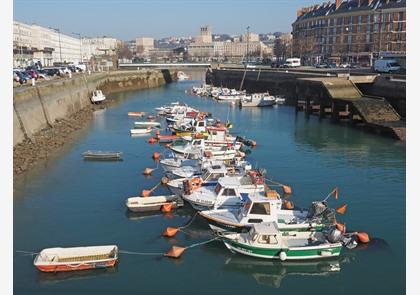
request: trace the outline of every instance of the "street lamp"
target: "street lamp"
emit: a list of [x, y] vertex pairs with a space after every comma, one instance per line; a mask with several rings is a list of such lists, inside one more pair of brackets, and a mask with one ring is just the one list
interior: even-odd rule
[[80, 46], [80, 62], [83, 63], [82, 56], [82, 42], [81, 35], [82, 34], [73, 32], [71, 33], [77, 36], [79, 36]]
[[59, 42], [60, 58], [60, 63], [62, 63], [62, 56], [61, 45], [61, 41], [60, 30], [57, 28], [51, 28], [58, 33], [59, 38]]

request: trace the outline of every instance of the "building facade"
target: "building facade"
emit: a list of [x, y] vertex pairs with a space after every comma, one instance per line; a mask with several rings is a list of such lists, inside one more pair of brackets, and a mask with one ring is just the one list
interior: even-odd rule
[[74, 36], [64, 34], [58, 29], [52, 28], [48, 28], [35, 24], [27, 24], [20, 22], [14, 21], [13, 26], [13, 53], [14, 67], [24, 67], [40, 61], [43, 66], [52, 66], [56, 63], [71, 63], [86, 62], [90, 60], [93, 55], [110, 55], [115, 54], [115, 51], [120, 41], [114, 38], [109, 37], [89, 38], [81, 38], [80, 35]]
[[337, 63], [344, 62], [353, 62], [368, 66], [372, 65], [374, 59], [386, 56], [405, 57], [406, 47], [406, 0], [337, 0], [332, 3], [330, 2], [303, 8], [297, 11], [297, 18], [292, 25], [293, 45], [293, 56], [301, 58], [304, 65], [312, 65], [324, 61], [328, 61]]
[[143, 56], [148, 56], [150, 51], [154, 49], [154, 39], [149, 37], [140, 37], [136, 38], [136, 50], [138, 55]]

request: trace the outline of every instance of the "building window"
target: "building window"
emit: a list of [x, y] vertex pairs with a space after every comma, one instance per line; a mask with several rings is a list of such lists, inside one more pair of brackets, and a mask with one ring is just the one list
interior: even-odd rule
[[373, 32], [374, 30], [374, 32], [378, 32], [379, 25], [377, 24], [379, 23], [375, 23], [374, 26]]
[[348, 34], [348, 44], [351, 44], [352, 42], [352, 34]]

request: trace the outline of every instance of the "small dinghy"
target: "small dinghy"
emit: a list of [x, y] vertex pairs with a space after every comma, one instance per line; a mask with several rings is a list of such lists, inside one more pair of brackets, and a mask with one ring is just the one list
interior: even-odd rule
[[160, 125], [161, 126], [159, 122], [152, 122], [148, 121], [144, 121], [142, 122], [134, 122], [134, 126], [137, 127], [143, 128], [146, 127], [159, 127], [160, 129]]
[[106, 98], [104, 94], [103, 94], [101, 90], [95, 90], [92, 95], [91, 100], [92, 103], [99, 103], [105, 100]]
[[128, 112], [128, 116], [141, 117], [142, 117], [146, 114], [143, 112]]
[[133, 135], [146, 134], [151, 133], [152, 129], [152, 128], [148, 127], [150, 128], [140, 128], [132, 129], [130, 130], [130, 134]]
[[126, 205], [129, 210], [133, 212], [140, 212], [155, 211], [162, 210], [162, 207], [171, 205], [170, 209], [178, 208], [183, 206], [184, 204], [183, 200], [177, 195], [170, 195], [168, 196], [164, 196], [142, 197], [131, 197], [126, 200]]
[[82, 154], [85, 160], [112, 161], [122, 160], [121, 156], [122, 156], [123, 153], [122, 152], [112, 151], [87, 151]]
[[[329, 234], [322, 232], [283, 232], [279, 230], [275, 222], [263, 223], [253, 224], [250, 231], [245, 233], [221, 233], [220, 235], [227, 248], [233, 252], [260, 258], [273, 259], [277, 259], [282, 261], [293, 260], [303, 260], [329, 258], [340, 255], [342, 247], [341, 242], [332, 240]], [[339, 232], [338, 230], [333, 230]]]
[[107, 245], [105, 246], [70, 247], [68, 248], [50, 248], [44, 249], [35, 257], [34, 266], [43, 272], [58, 272], [67, 271], [84, 270], [102, 268], [112, 267], [117, 263], [118, 257], [118, 247], [115, 245]]

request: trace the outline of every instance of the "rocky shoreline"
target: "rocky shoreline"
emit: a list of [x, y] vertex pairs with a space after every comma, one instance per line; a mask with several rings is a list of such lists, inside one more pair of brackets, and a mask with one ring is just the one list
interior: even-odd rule
[[34, 135], [32, 139], [26, 139], [21, 143], [15, 146], [13, 150], [13, 175], [18, 176], [36, 165], [39, 161], [47, 159], [53, 152], [55, 152], [67, 143], [72, 140], [72, 136], [74, 132], [79, 130], [86, 126], [86, 123], [90, 121], [93, 117], [93, 111], [106, 108], [110, 103], [109, 102], [98, 105], [90, 105], [64, 119], [56, 120], [53, 126], [45, 128]]

